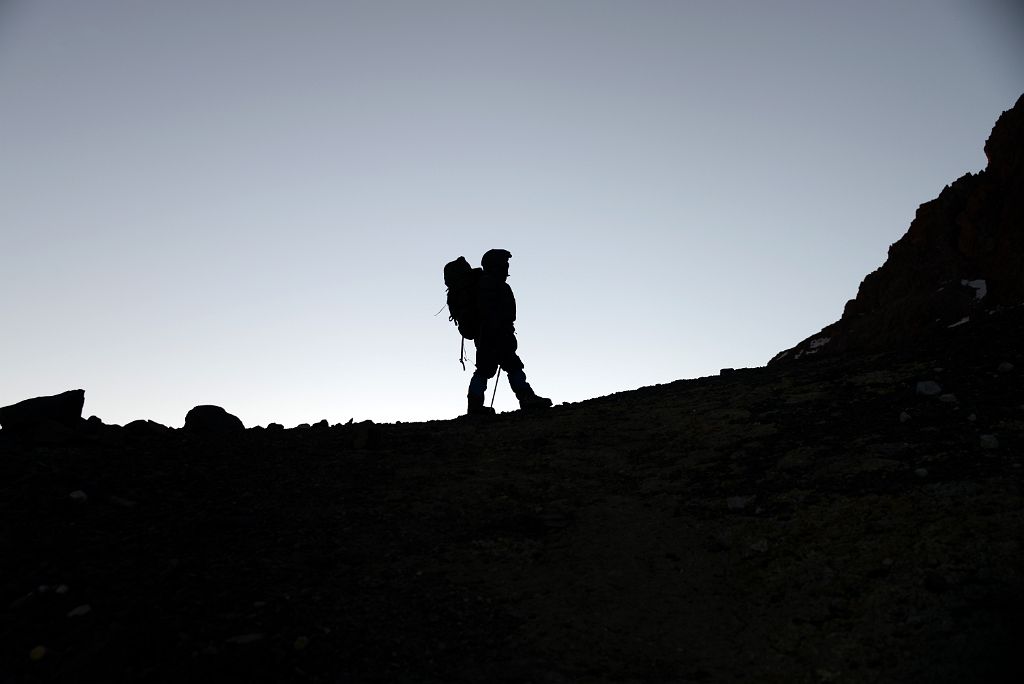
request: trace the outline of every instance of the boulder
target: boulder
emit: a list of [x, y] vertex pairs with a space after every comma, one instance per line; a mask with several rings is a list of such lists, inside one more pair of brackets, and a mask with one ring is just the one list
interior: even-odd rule
[[213, 405], [202, 405], [192, 408], [185, 417], [184, 431], [199, 434], [218, 434], [244, 431], [244, 425], [239, 418], [229, 413], [221, 407]]
[[56, 395], [32, 398], [0, 408], [0, 427], [13, 433], [35, 433], [44, 428], [46, 432], [52, 427], [57, 426], [71, 430], [76, 430], [81, 422], [85, 391], [81, 389], [67, 391]]
[[171, 428], [154, 421], [146, 419], [140, 419], [129, 422], [124, 427], [124, 431], [128, 434], [136, 436], [157, 436], [166, 434], [170, 432]]

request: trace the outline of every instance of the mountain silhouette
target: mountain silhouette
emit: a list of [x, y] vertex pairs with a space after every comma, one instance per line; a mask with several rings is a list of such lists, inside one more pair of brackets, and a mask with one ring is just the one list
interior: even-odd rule
[[122, 427], [81, 420], [79, 394], [0, 409], [1, 671], [5, 681], [100, 681], [523, 682], [1016, 682], [1024, 613], [1022, 478], [1024, 435], [1024, 292], [1021, 288], [1021, 102], [1001, 117], [987, 144], [988, 169], [960, 179], [922, 209], [883, 267], [868, 277], [840, 320], [762, 368], [725, 370], [719, 376], [682, 380], [530, 413], [407, 424], [327, 424], [247, 429], [219, 407], [200, 406], [180, 431], [142, 420]]
[[1011, 109], [1001, 114], [984, 148], [989, 165], [978, 174], [966, 174], [944, 189], [936, 199], [921, 205], [907, 233], [890, 247], [886, 262], [864, 279], [855, 298], [848, 302], [840, 320], [773, 358], [772, 363], [790, 362], [815, 355], [888, 349], [915, 344], [945, 327], [961, 325], [997, 307], [1015, 306], [1024, 300], [1024, 106], [1024, 94]]

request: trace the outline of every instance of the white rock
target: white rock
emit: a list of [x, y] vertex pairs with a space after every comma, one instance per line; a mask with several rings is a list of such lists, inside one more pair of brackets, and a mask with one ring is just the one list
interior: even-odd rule
[[71, 618], [83, 616], [91, 612], [91, 606], [87, 604], [83, 604], [78, 606], [70, 611], [67, 615], [67, 617]]
[[967, 416], [967, 420], [971, 422], [975, 422], [977, 419], [976, 413], [972, 413]]
[[36, 594], [35, 592], [30, 592], [15, 600], [10, 604], [10, 607], [13, 611], [19, 609], [27, 605], [35, 598]]
[[1008, 373], [1014, 370], [1015, 366], [1012, 363], [1003, 361], [997, 368], [997, 371], [1001, 373]]
[[987, 283], [985, 279], [967, 280], [961, 280], [961, 285], [975, 289], [975, 294], [976, 300], [982, 300], [987, 294]]
[[900, 423], [906, 423], [912, 419], [911, 415], [905, 411], [900, 413], [899, 418]]
[[83, 503], [87, 502], [88, 498], [87, 494], [81, 490], [75, 490], [68, 495], [74, 501], [79, 503]]

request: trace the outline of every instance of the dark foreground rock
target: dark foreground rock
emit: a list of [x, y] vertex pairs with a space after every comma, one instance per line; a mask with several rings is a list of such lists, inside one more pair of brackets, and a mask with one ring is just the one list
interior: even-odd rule
[[50, 396], [45, 396], [28, 399], [9, 406], [0, 407], [0, 425], [5, 433], [38, 437], [53, 433], [62, 435], [77, 428], [81, 422], [82, 410], [84, 405], [85, 393], [81, 388]]
[[239, 418], [229, 413], [221, 407], [212, 405], [201, 405], [193, 408], [186, 414], [184, 430], [188, 432], [199, 434], [220, 434], [244, 431], [244, 425]]
[[[485, 422], [462, 420], [413, 424], [360, 426], [238, 432], [232, 439], [177, 430], [126, 439], [123, 444], [0, 448], [0, 558], [0, 669], [6, 682], [126, 681], [495, 682], [1017, 682], [1024, 611], [1024, 511], [1021, 494], [1024, 447], [1024, 309], [1015, 307], [947, 331], [912, 351], [843, 356], [651, 387], [537, 413], [510, 413]], [[917, 391], [923, 381], [939, 386], [938, 394]]]

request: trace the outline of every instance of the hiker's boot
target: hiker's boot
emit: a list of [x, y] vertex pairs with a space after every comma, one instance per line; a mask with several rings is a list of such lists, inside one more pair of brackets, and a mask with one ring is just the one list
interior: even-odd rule
[[521, 409], [540, 409], [547, 408], [552, 406], [552, 400], [538, 396], [532, 389], [528, 389], [516, 393]]
[[485, 395], [478, 395], [468, 394], [468, 407], [466, 416], [491, 416], [495, 415], [495, 410], [490, 407], [484, 406]]

